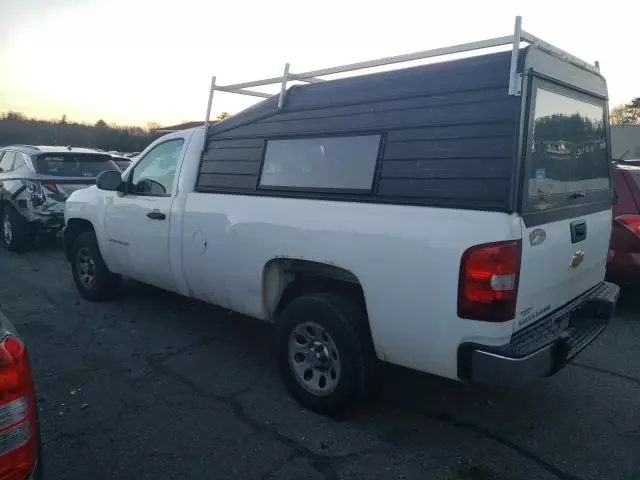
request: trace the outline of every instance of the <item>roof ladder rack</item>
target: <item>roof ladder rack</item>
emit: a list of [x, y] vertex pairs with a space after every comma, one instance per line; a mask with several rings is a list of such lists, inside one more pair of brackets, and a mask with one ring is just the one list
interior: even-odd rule
[[254, 87], [281, 84], [278, 102], [278, 110], [283, 110], [288, 81], [300, 81], [310, 83], [319, 83], [326, 80], [318, 77], [400, 63], [508, 45], [512, 45], [509, 81], [509, 95], [521, 96], [523, 73], [518, 71], [518, 64], [520, 44], [524, 42], [533, 45], [578, 67], [593, 72], [599, 73], [599, 62], [592, 65], [522, 30], [522, 16], [516, 16], [513, 35], [472, 42], [401, 55], [365, 61], [356, 63], [295, 74], [289, 72], [290, 64], [286, 63], [282, 76], [251, 81], [224, 86], [216, 85], [216, 76], [212, 78], [204, 126], [205, 133], [203, 137], [202, 152], [206, 149], [207, 137], [206, 133], [210, 122], [210, 114], [214, 91], [219, 91], [265, 98], [269, 98], [274, 95], [250, 89]]
[[522, 20], [522, 16], [517, 16], [515, 21], [514, 34], [512, 40], [512, 48], [510, 66], [509, 89], [509, 95], [518, 96], [521, 94], [522, 88], [522, 74], [517, 72], [520, 45], [522, 37], [522, 31], [521, 26]]

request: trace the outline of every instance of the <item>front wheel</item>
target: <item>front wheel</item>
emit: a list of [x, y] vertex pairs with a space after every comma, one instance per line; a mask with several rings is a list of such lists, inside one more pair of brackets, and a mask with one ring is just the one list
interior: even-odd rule
[[372, 388], [377, 363], [364, 311], [346, 297], [330, 293], [318, 293], [297, 298], [285, 307], [276, 324], [276, 353], [279, 370], [284, 383], [291, 395], [303, 406], [318, 413], [329, 414], [341, 413], [354, 407], [366, 400]]
[[71, 264], [74, 281], [79, 292], [86, 300], [99, 301], [113, 298], [117, 293], [120, 280], [120, 276], [113, 273], [108, 269], [104, 261], [100, 252], [95, 233], [91, 232], [86, 232], [79, 235], [75, 240], [72, 247]]

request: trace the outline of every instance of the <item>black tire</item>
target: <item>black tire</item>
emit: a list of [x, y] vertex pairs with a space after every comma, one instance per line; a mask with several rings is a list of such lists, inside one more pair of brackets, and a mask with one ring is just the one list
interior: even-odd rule
[[95, 234], [94, 232], [86, 232], [78, 235], [73, 244], [71, 256], [71, 265], [74, 282], [81, 296], [90, 301], [98, 301], [107, 300], [113, 298], [117, 295], [120, 281], [120, 276], [109, 271], [101, 255]]
[[[367, 322], [366, 314], [362, 309], [347, 298], [333, 293], [316, 293], [297, 298], [287, 305], [277, 319], [276, 328], [276, 358], [281, 377], [288, 391], [303, 407], [322, 414], [333, 415], [347, 413], [367, 400], [373, 390], [377, 362]], [[334, 345], [338, 353], [330, 362], [336, 360], [339, 365], [339, 374], [337, 379], [330, 380], [335, 372], [327, 369], [325, 364], [320, 370], [314, 367], [306, 368], [307, 356], [303, 363], [299, 363], [295, 355], [290, 354], [290, 344], [293, 351], [311, 344], [311, 341], [298, 343], [296, 333], [310, 325], [319, 325], [330, 337], [332, 344], [331, 351]], [[327, 380], [323, 384], [338, 382], [332, 390], [319, 394], [309, 390], [309, 384], [295, 372], [293, 362], [304, 371], [303, 378], [311, 370], [310, 382], [318, 378], [315, 387], [320, 387], [323, 374]]]
[[22, 252], [32, 247], [35, 241], [35, 234], [34, 230], [27, 220], [24, 219], [12, 206], [7, 204], [2, 211], [2, 243], [3, 247], [12, 252]]

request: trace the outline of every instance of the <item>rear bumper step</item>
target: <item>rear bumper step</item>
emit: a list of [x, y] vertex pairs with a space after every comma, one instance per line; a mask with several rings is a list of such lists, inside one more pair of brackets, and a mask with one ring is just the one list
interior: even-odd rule
[[608, 282], [604, 282], [532, 325], [517, 332], [513, 335], [510, 343], [499, 347], [491, 347], [470, 343], [463, 343], [458, 350], [458, 375], [460, 379], [474, 382], [505, 385], [515, 385], [554, 374], [568, 363], [583, 349], [599, 336], [608, 324], [618, 299], [620, 290], [617, 285]]

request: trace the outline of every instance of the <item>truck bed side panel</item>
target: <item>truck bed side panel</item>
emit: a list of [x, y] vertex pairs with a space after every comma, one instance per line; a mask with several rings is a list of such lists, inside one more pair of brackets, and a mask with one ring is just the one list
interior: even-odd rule
[[184, 273], [192, 296], [259, 318], [267, 318], [262, 295], [263, 268], [273, 258], [296, 258], [335, 265], [351, 272], [361, 281], [366, 300], [374, 342], [380, 358], [405, 366], [456, 378], [456, 353], [459, 343], [470, 341], [494, 345], [508, 343], [514, 322], [498, 324], [457, 319], [457, 286], [461, 255], [471, 244], [520, 238], [520, 222], [518, 217], [500, 213], [421, 207], [198, 193], [189, 193], [186, 200], [183, 224], [183, 249]]

